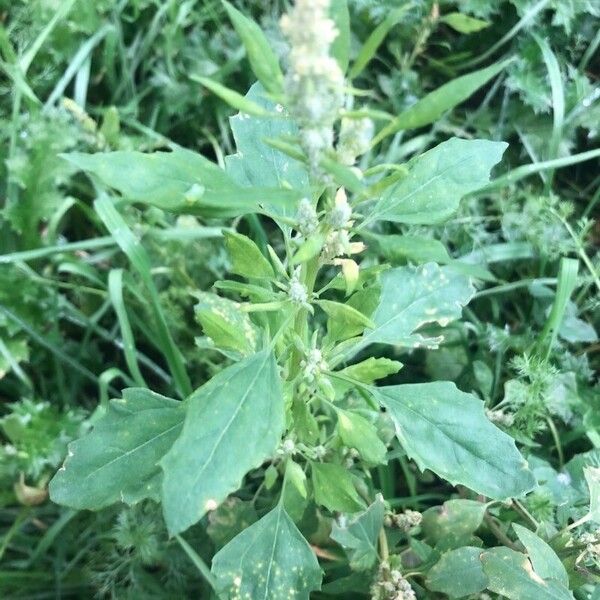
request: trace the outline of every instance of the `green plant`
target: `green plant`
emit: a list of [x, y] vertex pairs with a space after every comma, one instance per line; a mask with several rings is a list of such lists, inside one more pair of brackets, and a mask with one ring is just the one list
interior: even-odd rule
[[389, 0], [299, 1], [278, 26], [277, 8], [258, 3], [124, 1], [67, 3], [55, 14], [46, 0], [8, 8], [0, 42], [1, 65], [13, 86], [0, 102], [13, 117], [1, 126], [7, 192], [0, 228], [0, 397], [9, 401], [1, 421], [0, 594], [9, 597], [139, 597], [454, 598], [594, 598], [599, 576], [598, 481], [600, 433], [597, 367], [598, 270], [593, 213], [599, 197], [591, 160], [598, 159], [594, 52], [599, 42], [595, 6], [565, 2]]

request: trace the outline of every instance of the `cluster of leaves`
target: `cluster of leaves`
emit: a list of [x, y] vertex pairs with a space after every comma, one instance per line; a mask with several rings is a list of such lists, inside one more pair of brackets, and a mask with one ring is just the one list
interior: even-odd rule
[[[12, 121], [3, 130], [6, 192], [0, 227], [0, 395], [10, 401], [0, 424], [5, 441], [0, 458], [2, 545], [8, 567], [0, 589], [10, 597], [38, 596], [296, 598], [596, 598], [600, 574], [600, 394], [596, 374], [600, 282], [593, 221], [599, 181], [587, 161], [597, 160], [598, 93], [594, 83], [599, 11], [591, 4], [564, 1], [444, 2], [332, 1], [330, 13], [339, 33], [331, 50], [349, 82], [347, 104], [336, 127], [338, 146], [310, 165], [281, 72], [287, 51], [273, 15], [259, 5], [240, 11], [229, 5], [146, 1], [65, 4], [49, 18], [47, 2], [13, 7], [1, 38], [2, 65], [10, 80]], [[376, 134], [353, 167], [340, 160], [345, 130], [366, 118], [376, 121]], [[244, 54], [259, 81], [252, 86]], [[72, 83], [74, 101], [61, 98]], [[258, 15], [267, 37], [248, 15]]]

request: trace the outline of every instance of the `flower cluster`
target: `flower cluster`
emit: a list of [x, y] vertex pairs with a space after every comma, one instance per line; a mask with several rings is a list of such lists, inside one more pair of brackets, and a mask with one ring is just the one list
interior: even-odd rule
[[323, 258], [327, 261], [332, 261], [337, 257], [353, 254], [360, 252], [364, 249], [364, 244], [360, 242], [356, 243], [350, 242], [350, 233], [349, 228], [353, 225], [352, 216], [352, 209], [348, 203], [346, 194], [344, 189], [340, 188], [337, 192], [335, 198], [335, 204], [328, 217], [328, 221], [332, 228], [326, 239], [323, 250]]
[[387, 514], [385, 518], [385, 525], [388, 527], [393, 527], [397, 528], [406, 534], [412, 529], [420, 524], [422, 520], [422, 513], [408, 509], [402, 513], [397, 514], [393, 513]]
[[294, 271], [294, 272], [290, 280], [288, 291], [288, 295], [290, 300], [295, 304], [306, 305], [308, 298], [308, 294], [307, 290], [305, 286], [300, 280], [300, 269], [298, 266]]
[[307, 237], [316, 232], [319, 222], [316, 210], [308, 198], [303, 198], [300, 202], [296, 216], [297, 228], [301, 236]]
[[380, 565], [376, 579], [371, 588], [371, 596], [372, 600], [416, 600], [416, 594], [408, 581], [403, 577], [401, 572], [397, 569], [392, 569], [387, 561], [382, 561]]
[[357, 157], [363, 154], [369, 149], [374, 130], [374, 125], [372, 120], [368, 118], [354, 119], [345, 118], [341, 120], [341, 125], [337, 147], [337, 155], [339, 159], [343, 164], [351, 166], [356, 162]]
[[307, 354], [305, 359], [301, 363], [304, 379], [309, 383], [313, 383], [320, 375], [324, 371], [328, 369], [328, 365], [324, 359], [320, 350], [316, 348], [312, 348]]
[[286, 91], [289, 103], [290, 112], [300, 127], [301, 143], [308, 156], [312, 168], [316, 170], [321, 154], [333, 145], [333, 126], [343, 102], [343, 74], [336, 60], [329, 53], [331, 44], [338, 34], [334, 23], [328, 16], [329, 0], [297, 0], [289, 14], [283, 16], [280, 22], [282, 31], [290, 43], [289, 68], [286, 78]]

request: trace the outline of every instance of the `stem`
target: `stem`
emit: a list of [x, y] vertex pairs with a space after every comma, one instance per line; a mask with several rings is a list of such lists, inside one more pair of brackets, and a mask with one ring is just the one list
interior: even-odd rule
[[[303, 267], [301, 273], [301, 281], [306, 289], [309, 300], [313, 293], [316, 279], [319, 268], [319, 257], [317, 256], [307, 262]], [[300, 308], [296, 316], [294, 326], [294, 330], [304, 344], [307, 344], [308, 326], [308, 310], [305, 308]], [[291, 359], [290, 378], [292, 379], [298, 374], [303, 356], [302, 352], [299, 348], [294, 348]]]
[[203, 560], [188, 543], [185, 539], [183, 539], [180, 535], [176, 534], [175, 537], [182, 548], [187, 555], [194, 564], [203, 577], [213, 590], [216, 592], [216, 580], [207, 565]]

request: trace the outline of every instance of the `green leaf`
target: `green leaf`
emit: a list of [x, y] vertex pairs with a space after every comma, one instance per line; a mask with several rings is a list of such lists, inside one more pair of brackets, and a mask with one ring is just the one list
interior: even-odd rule
[[469, 303], [475, 291], [468, 278], [447, 267], [440, 267], [434, 263], [429, 263], [419, 267], [402, 267], [388, 270], [381, 275], [382, 289], [379, 304], [371, 318], [376, 328], [366, 330], [359, 344], [361, 348], [372, 343], [382, 343], [408, 347], [437, 347], [442, 338], [427, 338], [416, 332], [422, 326], [431, 323], [437, 323], [441, 326], [446, 326], [450, 321], [460, 318], [463, 306]]
[[219, 348], [234, 350], [244, 355], [250, 355], [255, 351], [257, 342], [257, 332], [248, 315], [240, 310], [238, 303], [207, 292], [195, 292], [195, 296], [199, 301], [195, 308], [195, 316], [202, 326], [204, 332], [214, 343]]
[[533, 532], [514, 522], [513, 527], [519, 539], [526, 549], [534, 569], [537, 574], [544, 579], [555, 579], [568, 588], [569, 580], [567, 572], [563, 564], [552, 548], [543, 540]]
[[314, 416], [313, 416], [307, 403], [303, 398], [297, 398], [293, 401], [292, 408], [292, 415], [294, 423], [294, 429], [300, 441], [307, 444], [313, 444], [318, 439], [319, 433], [319, 426]]
[[311, 462], [312, 480], [315, 498], [315, 502], [325, 507], [332, 512], [336, 511], [352, 513], [357, 512], [365, 507], [354, 485], [352, 477], [346, 469], [339, 465], [328, 463], [321, 463]]
[[378, 560], [377, 540], [383, 524], [385, 510], [383, 498], [380, 496], [363, 512], [341, 525], [334, 521], [330, 537], [344, 548], [350, 559], [350, 568], [362, 571], [371, 569]]
[[[226, 173], [241, 187], [262, 187], [290, 189], [296, 190], [303, 196], [310, 196], [310, 188], [307, 171], [304, 164], [263, 141], [267, 139], [298, 136], [298, 128], [286, 113], [284, 108], [265, 97], [264, 88], [257, 82], [248, 91], [245, 97], [269, 113], [268, 117], [251, 117], [245, 114], [239, 114], [229, 119], [238, 153], [225, 157]], [[292, 217], [297, 209], [295, 203], [285, 214]]]
[[388, 411], [394, 423], [397, 436], [410, 458], [414, 459], [421, 469], [429, 469], [453, 484], [462, 484], [477, 492], [495, 499], [502, 499], [519, 496], [531, 490], [535, 485], [535, 479], [526, 462], [516, 448], [512, 438], [492, 424], [485, 416], [482, 402], [472, 395], [458, 390], [454, 384], [449, 382], [434, 382], [430, 383], [402, 385], [371, 388], [372, 394]]
[[224, 598], [242, 598], [280, 600], [308, 600], [311, 591], [319, 590], [321, 586], [322, 573], [317, 560], [311, 548], [284, 509], [281, 502], [275, 508], [258, 521], [243, 531], [213, 557], [211, 570], [217, 581], [217, 593]]
[[330, 0], [329, 9], [329, 15], [335, 24], [338, 33], [331, 46], [331, 54], [337, 61], [343, 73], [347, 70], [349, 62], [351, 29], [350, 31], [350, 18], [347, 0]]
[[189, 78], [200, 83], [231, 106], [244, 113], [250, 115], [262, 117], [269, 116], [269, 112], [256, 103], [243, 96], [237, 92], [217, 82], [205, 77], [201, 77], [193, 74]]
[[430, 508], [423, 513], [422, 528], [428, 541], [436, 544], [448, 537], [459, 538], [465, 538], [473, 534], [481, 526], [488, 504], [466, 499], [453, 499], [445, 502], [440, 506]]
[[183, 404], [141, 388], [124, 389], [122, 400], [112, 400], [104, 417], [99, 420], [90, 433], [69, 445], [68, 455], [62, 468], [56, 474], [49, 485], [50, 495], [53, 502], [79, 509], [98, 510], [119, 501], [132, 503], [146, 497], [156, 498], [158, 494], [156, 487], [160, 473], [157, 463], [171, 447], [181, 430], [185, 413]]
[[198, 521], [206, 512], [215, 508], [232, 492], [239, 488], [242, 479], [249, 470], [257, 467], [276, 450], [284, 427], [283, 393], [275, 359], [270, 351], [265, 350], [222, 370], [207, 383], [192, 394], [188, 401], [188, 409], [182, 433], [169, 452], [160, 462], [164, 472], [163, 487], [163, 509], [168, 529], [171, 534], [183, 531]]
[[223, 233], [228, 254], [232, 264], [230, 271], [235, 274], [248, 278], [255, 278], [270, 279], [274, 277], [274, 271], [270, 263], [262, 253], [254, 241], [243, 235], [235, 232], [224, 230]]
[[198, 154], [182, 148], [177, 148], [170, 152], [143, 153], [132, 151], [118, 151], [106, 153], [86, 154], [77, 152], [60, 155], [80, 169], [95, 175], [106, 185], [119, 191], [125, 199], [150, 205], [170, 212], [193, 214], [214, 218], [233, 217], [264, 210], [264, 206], [275, 211], [292, 210], [301, 193], [290, 190], [285, 191], [260, 188], [249, 190], [240, 188], [226, 173], [215, 164]]
[[489, 580], [488, 589], [512, 600], [573, 600], [573, 595], [564, 585], [555, 580], [544, 581], [533, 569], [530, 562], [525, 555], [505, 547], [498, 547], [482, 552], [481, 559], [484, 571]]
[[460, 598], [486, 590], [488, 582], [480, 560], [481, 548], [467, 546], [444, 553], [439, 561], [429, 571], [426, 582], [428, 589], [445, 594], [452, 598]]
[[289, 458], [286, 463], [285, 484], [282, 493], [282, 502], [286, 512], [294, 522], [298, 522], [302, 518], [308, 502], [307, 478], [301, 466]]
[[472, 17], [459, 12], [453, 12], [443, 16], [440, 20], [448, 25], [458, 32], [461, 33], [467, 34], [479, 31], [490, 26], [490, 22]]
[[410, 224], [435, 224], [445, 221], [456, 211], [463, 196], [482, 187], [489, 182], [491, 168], [499, 162], [507, 146], [506, 142], [497, 142], [476, 139], [470, 140], [453, 138], [416, 157], [410, 162], [408, 174], [386, 190], [366, 218], [363, 224], [379, 220], [385, 220]]
[[349, 77], [352, 80], [360, 74], [375, 55], [378, 49], [393, 26], [400, 21], [404, 14], [409, 9], [410, 3], [388, 13], [386, 17], [372, 32], [362, 46], [350, 70]]
[[327, 326], [329, 338], [333, 341], [338, 341], [352, 337], [360, 333], [367, 327], [374, 327], [374, 323], [362, 313], [348, 304], [344, 304], [328, 300], [318, 300], [316, 302], [324, 311], [329, 317]]
[[246, 50], [251, 67], [257, 78], [268, 91], [274, 94], [280, 94], [283, 89], [283, 76], [276, 56], [260, 27], [252, 20], [245, 16], [228, 2], [223, 0], [224, 6], [232, 23]]
[[590, 506], [588, 514], [588, 519], [600, 524], [600, 468], [591, 466], [586, 466], [583, 470], [586, 481], [589, 489], [590, 499]]
[[381, 358], [369, 357], [368, 359], [342, 369], [340, 373], [346, 376], [366, 384], [371, 384], [378, 380], [397, 373], [403, 367], [402, 363], [386, 358]]
[[407, 235], [374, 235], [378, 251], [386, 258], [395, 263], [399, 262], [404, 263], [408, 261], [420, 264], [430, 262], [435, 262], [441, 264], [445, 264], [450, 263], [451, 259], [445, 246], [439, 241], [431, 237]]
[[353, 412], [338, 408], [336, 409], [338, 420], [338, 432], [341, 439], [347, 447], [356, 449], [364, 461], [375, 466], [386, 462], [387, 449], [384, 443], [380, 439], [378, 435], [376, 426], [360, 415]]
[[459, 105], [506, 67], [510, 61], [504, 61], [456, 78], [443, 85], [430, 93], [400, 114], [375, 137], [372, 144], [376, 144], [386, 137], [402, 130], [422, 127], [436, 121], [447, 111]]

